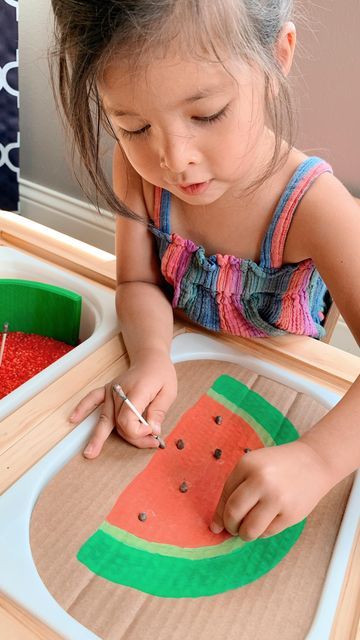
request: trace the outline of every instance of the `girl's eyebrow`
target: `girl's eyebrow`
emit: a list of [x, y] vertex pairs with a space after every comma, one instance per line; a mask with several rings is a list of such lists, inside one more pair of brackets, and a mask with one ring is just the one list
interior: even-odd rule
[[140, 115], [135, 112], [128, 111], [124, 111], [120, 109], [116, 109], [110, 108], [106, 110], [108, 111], [109, 115], [117, 117], [126, 116], [132, 116], [141, 117]]
[[[197, 93], [184, 99], [178, 106], [185, 104], [193, 103], [200, 100], [216, 94], [220, 93], [224, 90], [225, 86], [224, 84], [215, 87], [211, 87], [199, 90]], [[137, 113], [132, 111], [124, 110], [120, 108], [109, 108], [108, 111], [109, 114], [116, 117], [129, 116], [142, 117]]]
[[221, 84], [221, 85], [217, 84], [215, 87], [211, 87], [199, 90], [195, 95], [189, 97], [184, 99], [183, 102], [184, 104], [188, 103], [192, 103], [215, 94], [221, 93], [224, 89], [226, 85], [225, 83]]

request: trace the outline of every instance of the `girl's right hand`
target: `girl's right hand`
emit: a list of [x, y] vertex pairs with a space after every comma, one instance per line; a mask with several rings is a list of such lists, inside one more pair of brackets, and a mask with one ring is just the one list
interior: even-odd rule
[[[86, 395], [76, 407], [70, 418], [70, 422], [77, 423], [84, 419], [97, 407], [102, 405], [100, 418], [84, 451], [84, 456], [88, 458], [96, 458], [100, 453], [104, 443], [115, 427], [120, 436], [130, 443], [140, 448], [155, 448], [159, 446], [158, 440], [152, 437], [151, 433], [159, 435], [161, 431], [161, 425], [168, 409], [177, 396], [177, 381], [175, 369], [167, 353], [156, 350], [148, 350], [135, 360], [136, 361], [120, 379], [114, 379], [103, 387], [95, 389]], [[125, 393], [141, 414], [143, 414], [149, 424], [149, 428], [142, 424], [136, 416], [118, 396], [113, 391], [113, 384], [120, 384]]]

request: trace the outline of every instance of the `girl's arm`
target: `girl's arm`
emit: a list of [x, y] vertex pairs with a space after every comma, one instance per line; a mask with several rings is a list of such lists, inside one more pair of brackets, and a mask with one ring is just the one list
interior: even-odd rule
[[[229, 532], [246, 540], [275, 534], [305, 518], [327, 492], [336, 484], [360, 466], [360, 376], [342, 399], [332, 410], [297, 441], [285, 445], [256, 450], [243, 457], [229, 477], [225, 485], [211, 525], [212, 530], [217, 534], [225, 527]], [[319, 177], [300, 203], [289, 233], [290, 255], [300, 255], [299, 259], [312, 257], [340, 311], [356, 339], [360, 344], [360, 208], [339, 181], [328, 173]]]
[[[330, 292], [341, 314], [345, 320], [357, 342], [360, 346], [360, 207], [340, 182], [330, 174], [324, 174], [319, 180], [307, 204], [305, 199], [299, 218], [295, 220], [297, 237], [302, 237], [307, 253], [312, 257]], [[360, 375], [339, 403], [301, 439], [321, 455], [332, 470], [335, 481], [339, 481], [360, 466]]]
[[172, 308], [161, 287], [163, 283], [154, 238], [145, 224], [149, 219], [143, 194], [142, 180], [122, 154], [118, 145], [115, 146], [113, 164], [113, 186], [118, 197], [144, 220], [144, 224], [131, 219], [118, 216], [116, 223], [116, 256], [117, 274], [116, 307], [124, 339], [131, 362], [142, 352], [149, 349], [160, 349], [168, 353], [173, 332], [173, 317]]
[[[172, 308], [162, 289], [162, 280], [153, 236], [147, 227], [148, 215], [144, 199], [141, 179], [121, 153], [116, 144], [113, 162], [113, 183], [116, 194], [128, 207], [142, 218], [144, 223], [119, 216], [116, 221], [116, 244], [117, 274], [116, 307], [124, 340], [130, 360], [130, 369], [118, 380], [111, 381], [105, 386], [91, 392], [78, 404], [70, 420], [78, 423], [98, 405], [102, 405], [101, 417], [84, 452], [85, 457], [94, 458], [99, 454], [105, 441], [115, 426], [119, 434], [129, 442], [139, 447], [156, 447], [159, 443], [150, 434], [159, 434], [165, 414], [176, 396], [177, 386], [175, 370], [169, 356], [170, 345], [173, 332], [173, 317]], [[145, 413], [150, 429], [141, 424], [130, 410], [112, 392], [113, 382], [119, 382], [133, 403], [141, 413]]]

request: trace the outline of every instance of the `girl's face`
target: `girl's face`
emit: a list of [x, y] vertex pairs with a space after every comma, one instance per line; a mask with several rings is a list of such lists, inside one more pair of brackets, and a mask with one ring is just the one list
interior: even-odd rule
[[226, 64], [226, 69], [218, 62], [191, 60], [184, 60], [175, 56], [168, 57], [164, 60], [154, 60], [146, 68], [132, 75], [125, 63], [114, 60], [107, 68], [99, 88], [104, 107], [123, 150], [134, 169], [148, 182], [166, 189], [185, 202], [192, 204], [211, 204], [230, 190], [246, 187], [258, 173], [259, 162], [264, 161], [264, 149], [269, 138], [264, 121], [264, 83], [261, 74], [245, 65]]

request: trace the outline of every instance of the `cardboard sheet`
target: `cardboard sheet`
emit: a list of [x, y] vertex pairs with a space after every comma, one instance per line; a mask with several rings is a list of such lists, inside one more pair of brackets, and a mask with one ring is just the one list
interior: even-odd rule
[[[340, 484], [323, 500], [309, 517], [302, 536], [280, 564], [258, 580], [241, 588], [211, 596], [196, 598], [159, 598], [131, 588], [109, 582], [93, 574], [76, 559], [77, 551], [101, 524], [120, 494], [151, 460], [153, 452], [135, 449], [114, 436], [109, 439], [102, 457], [91, 462], [77, 455], [46, 487], [34, 510], [31, 527], [31, 546], [38, 571], [48, 589], [67, 611], [101, 638], [112, 640], [158, 639], [190, 640], [210, 638], [278, 640], [303, 640], [312, 621], [351, 484], [349, 479]], [[219, 375], [228, 374], [242, 381], [285, 413], [301, 434], [327, 412], [314, 401], [283, 386], [260, 377], [235, 365], [217, 362], [201, 361], [178, 364], [179, 390], [178, 399], [168, 414], [164, 431], [168, 433], [185, 410], [193, 405]]]

